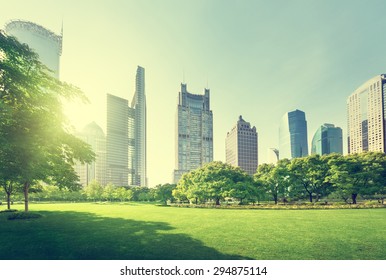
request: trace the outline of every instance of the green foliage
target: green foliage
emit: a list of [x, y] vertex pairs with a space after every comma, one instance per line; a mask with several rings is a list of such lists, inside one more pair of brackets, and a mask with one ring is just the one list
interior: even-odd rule
[[2, 210], [1, 209], [0, 214], [3, 213], [10, 213], [19, 211], [16, 209], [5, 209], [7, 210]]
[[25, 44], [21, 44], [13, 37], [9, 37], [0, 31], [0, 51], [2, 55], [0, 61], [0, 176], [2, 185], [7, 182], [12, 182], [23, 187], [25, 198], [25, 210], [28, 211], [28, 196], [30, 186], [39, 181], [43, 181], [64, 188], [74, 189], [79, 188], [78, 177], [73, 168], [75, 161], [83, 163], [92, 161], [95, 156], [89, 145], [74, 136], [70, 132], [68, 123], [63, 112], [61, 103], [62, 99], [79, 98], [85, 100], [84, 96], [78, 88], [59, 81], [50, 75], [50, 70], [39, 61], [39, 57]]
[[158, 185], [157, 185], [155, 189], [155, 199], [162, 201], [166, 206], [168, 200], [170, 200], [172, 202], [174, 201], [173, 192], [175, 190], [176, 186], [175, 184], [162, 184]]

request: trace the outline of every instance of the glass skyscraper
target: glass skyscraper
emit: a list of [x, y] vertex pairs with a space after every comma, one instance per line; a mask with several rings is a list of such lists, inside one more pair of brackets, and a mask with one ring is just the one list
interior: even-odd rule
[[245, 121], [240, 115], [237, 124], [233, 127], [231, 131], [227, 133], [226, 142], [226, 162], [234, 166], [238, 166], [245, 171], [250, 175], [255, 174], [257, 169], [258, 163], [258, 135], [256, 131], [256, 127], [251, 127], [250, 123]]
[[62, 53], [62, 34], [58, 35], [51, 31], [37, 24], [28, 21], [14, 20], [6, 24], [5, 29], [6, 33], [15, 37], [22, 43], [26, 44], [34, 51], [38, 54], [41, 62], [53, 71], [52, 75], [59, 80], [60, 57]]
[[358, 153], [366, 151], [377, 151], [386, 152], [386, 132], [385, 128], [386, 122], [386, 74], [381, 74], [367, 81], [363, 84], [350, 95], [347, 100], [348, 124], [348, 153]]
[[342, 130], [340, 127], [336, 127], [332, 124], [324, 124], [318, 128], [313, 137], [312, 143], [311, 154], [317, 154], [322, 155], [326, 154], [335, 153], [343, 154]]
[[144, 68], [138, 66], [136, 77], [136, 87], [134, 96], [130, 107], [128, 100], [109, 94], [107, 94], [107, 138], [106, 142], [107, 148], [107, 181], [119, 186], [147, 186], [146, 155], [146, 108], [145, 85], [145, 75]]
[[134, 156], [133, 167], [135, 171], [135, 176], [133, 179], [133, 185], [143, 186], [147, 186], [147, 177], [146, 154], [147, 150], [146, 143], [146, 107], [145, 84], [145, 69], [138, 65], [136, 76], [136, 87], [135, 94], [133, 98], [131, 106], [134, 111], [134, 145], [135, 147], [134, 152]]
[[304, 111], [296, 110], [287, 113], [283, 116], [280, 124], [279, 131], [279, 153], [280, 159], [288, 158], [289, 159], [307, 156], [308, 154], [307, 126], [307, 124]]
[[177, 183], [181, 176], [185, 173], [200, 167], [205, 163], [213, 161], [213, 115], [210, 109], [210, 93], [209, 89], [205, 89], [204, 95], [197, 95], [188, 92], [186, 84], [181, 84], [181, 90], [179, 94], [176, 121], [176, 168], [174, 172], [174, 182]]

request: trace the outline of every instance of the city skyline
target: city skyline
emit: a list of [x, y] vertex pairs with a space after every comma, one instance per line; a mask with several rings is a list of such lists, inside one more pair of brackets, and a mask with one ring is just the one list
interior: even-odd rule
[[267, 162], [266, 150], [270, 147], [278, 147], [278, 124], [283, 113], [296, 109], [306, 112], [308, 124], [308, 143], [311, 143], [312, 134], [321, 123], [332, 123], [343, 128], [344, 153], [347, 153], [347, 119], [346, 98], [365, 81], [386, 71], [386, 59], [379, 55], [386, 41], [382, 36], [374, 36], [374, 30], [386, 24], [383, 14], [386, 4], [381, 1], [371, 1], [364, 3], [321, 1], [262, 2], [258, 1], [244, 1], [237, 3], [230, 1], [142, 1], [138, 3], [134, 1], [81, 1], [16, 1], [2, 4], [3, 12], [0, 16], [0, 26], [4, 27], [9, 20], [20, 19], [34, 22], [60, 35], [63, 21], [63, 50], [60, 73], [61, 79], [80, 87], [91, 101], [90, 105], [70, 105], [68, 111], [71, 115], [70, 119], [78, 130], [93, 120], [106, 131], [105, 95], [109, 93], [125, 98], [135, 90], [133, 68], [142, 64], [147, 71], [146, 84], [148, 123], [148, 174], [150, 186], [170, 181], [170, 174], [174, 167], [174, 142], [175, 95], [181, 82], [188, 84], [192, 92], [201, 92], [205, 86], [211, 89], [211, 107], [215, 113], [214, 124], [214, 160], [225, 161], [223, 137], [240, 114], [254, 124], [259, 132], [259, 163]]

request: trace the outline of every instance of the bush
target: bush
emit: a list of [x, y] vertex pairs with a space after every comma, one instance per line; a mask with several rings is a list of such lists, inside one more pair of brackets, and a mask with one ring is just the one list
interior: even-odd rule
[[24, 220], [25, 219], [32, 219], [41, 218], [42, 216], [42, 215], [38, 213], [28, 212], [17, 212], [13, 213], [8, 216], [8, 220], [13, 220], [20, 219]]

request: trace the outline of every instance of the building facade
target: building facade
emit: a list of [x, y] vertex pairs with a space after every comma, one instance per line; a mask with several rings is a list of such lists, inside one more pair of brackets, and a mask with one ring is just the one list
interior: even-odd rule
[[312, 141], [311, 154], [316, 154], [323, 155], [332, 153], [336, 153], [343, 154], [343, 147], [342, 130], [340, 127], [336, 127], [332, 124], [324, 124], [318, 128], [313, 137]]
[[366, 151], [376, 151], [385, 152], [385, 144], [386, 132], [385, 128], [386, 122], [386, 74], [382, 74], [374, 77], [363, 84], [358, 88], [348, 97], [347, 102], [348, 128], [348, 153], [360, 153]]
[[59, 80], [60, 57], [62, 53], [62, 34], [58, 35], [51, 31], [37, 24], [28, 21], [14, 20], [6, 24], [5, 29], [6, 33], [15, 37], [21, 42], [26, 44], [39, 55], [40, 61], [45, 65], [52, 71], [52, 75]]
[[210, 108], [210, 93], [209, 89], [205, 89], [204, 95], [198, 95], [187, 92], [187, 84], [181, 84], [181, 91], [179, 92], [178, 101], [176, 121], [176, 167], [174, 171], [174, 176], [173, 180], [176, 184], [184, 172], [185, 173], [200, 167], [205, 163], [213, 161], [213, 114]]
[[250, 123], [245, 121], [241, 115], [236, 124], [231, 131], [227, 133], [226, 142], [226, 162], [234, 166], [238, 166], [245, 171], [250, 175], [255, 174], [257, 169], [258, 163], [258, 134], [256, 131], [256, 127], [251, 127]]
[[[109, 94], [107, 94], [107, 106], [106, 139], [106, 173], [107, 181], [117, 186], [129, 186], [129, 147], [130, 143], [129, 139], [129, 111], [128, 100]], [[135, 130], [132, 126], [130, 130]], [[131, 143], [134, 145], [133, 140]]]
[[96, 156], [95, 161], [89, 164], [84, 164], [76, 163], [75, 169], [79, 177], [79, 181], [82, 186], [88, 185], [91, 181], [96, 180], [102, 185], [106, 185], [106, 138], [104, 133], [101, 127], [94, 122], [93, 122], [84, 127], [84, 129], [76, 136], [81, 139], [90, 145], [92, 149]]
[[307, 126], [306, 116], [304, 112], [299, 110], [295, 110], [287, 113], [282, 117], [279, 129], [279, 143], [280, 159], [288, 158], [289, 159], [307, 156], [308, 154]]
[[135, 170], [135, 174], [133, 180], [133, 185], [143, 186], [147, 186], [147, 172], [146, 159], [147, 155], [146, 136], [146, 107], [145, 84], [145, 71], [143, 67], [138, 66], [136, 76], [136, 86], [135, 93], [133, 98], [131, 107], [134, 111], [134, 144], [135, 148], [134, 152], [133, 169]]
[[130, 107], [128, 100], [109, 94], [107, 94], [107, 135], [106, 139], [107, 161], [107, 181], [119, 186], [147, 186], [146, 151], [146, 107], [145, 84], [145, 71], [143, 67], [138, 66], [137, 71], [135, 93]]

